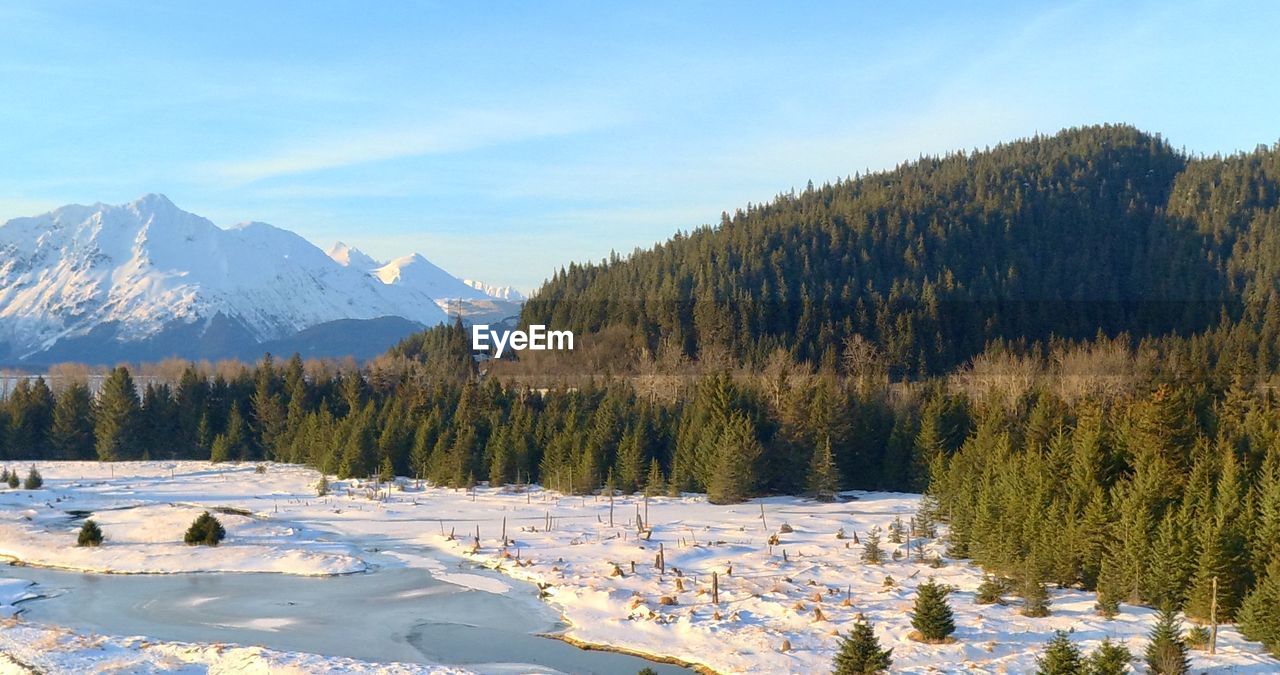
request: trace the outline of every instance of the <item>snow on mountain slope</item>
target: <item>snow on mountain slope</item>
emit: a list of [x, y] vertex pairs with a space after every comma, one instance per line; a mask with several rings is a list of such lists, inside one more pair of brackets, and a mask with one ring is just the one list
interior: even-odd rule
[[298, 235], [261, 223], [247, 223], [223, 230], [203, 218], [179, 209], [162, 195], [148, 195], [126, 205], [70, 205], [42, 215], [12, 220], [0, 226], [0, 343], [7, 343], [12, 354], [21, 357], [45, 350], [64, 338], [82, 336], [102, 327], [113, 327], [116, 341], [142, 340], [174, 324], [209, 322], [219, 313], [243, 324], [259, 342], [282, 338], [312, 326], [335, 320], [398, 316], [430, 326], [446, 319], [430, 296], [409, 287], [392, 291], [359, 269], [344, 267]]
[[489, 284], [476, 280], [464, 279], [463, 283], [475, 289], [479, 290], [492, 298], [516, 302], [524, 302], [527, 298], [525, 295], [513, 287], [508, 285], [504, 286]]
[[340, 241], [334, 243], [327, 252], [328, 256], [342, 266], [366, 271], [387, 286], [412, 290], [426, 294], [434, 298], [439, 306], [447, 311], [458, 310], [458, 301], [469, 302], [498, 300], [517, 303], [521, 303], [527, 298], [511, 286], [498, 286], [476, 281], [459, 279], [432, 263], [420, 254], [406, 255], [383, 264], [358, 249]]
[[371, 271], [382, 266], [381, 262], [377, 261], [360, 250], [338, 241], [326, 252], [329, 257], [344, 267], [350, 267], [363, 271]]
[[490, 299], [484, 292], [473, 288], [432, 263], [417, 253], [395, 259], [373, 271], [373, 276], [389, 286], [417, 291], [425, 294], [439, 301], [459, 299], [468, 300], [479, 300]]

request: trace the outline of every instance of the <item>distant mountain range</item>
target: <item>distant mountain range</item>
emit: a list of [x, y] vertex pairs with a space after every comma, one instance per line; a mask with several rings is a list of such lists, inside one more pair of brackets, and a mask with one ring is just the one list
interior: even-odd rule
[[223, 229], [206, 219], [180, 209], [162, 195], [151, 194], [125, 205], [68, 205], [38, 216], [13, 219], [0, 226], [0, 365], [37, 365], [63, 361], [106, 363], [182, 358], [256, 358], [264, 352], [365, 358], [380, 353], [406, 334], [447, 320], [449, 308], [462, 315], [510, 316], [519, 310], [513, 296], [500, 288], [492, 297], [483, 286], [457, 279], [416, 253], [382, 265], [354, 248], [338, 243], [327, 254], [295, 233], [254, 221]]

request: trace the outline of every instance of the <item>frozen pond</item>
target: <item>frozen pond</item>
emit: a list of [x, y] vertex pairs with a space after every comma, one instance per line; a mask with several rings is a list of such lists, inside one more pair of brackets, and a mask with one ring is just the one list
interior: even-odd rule
[[111, 635], [143, 635], [164, 640], [196, 642], [226, 642], [374, 661], [431, 662], [464, 666], [482, 672], [634, 673], [647, 665], [664, 674], [690, 671], [617, 654], [587, 651], [536, 634], [559, 629], [556, 613], [537, 601], [533, 587], [517, 583], [505, 595], [473, 590], [436, 580], [426, 570], [400, 567], [384, 568], [372, 573], [332, 577], [308, 577], [274, 574], [101, 575], [2, 565], [0, 576], [35, 580], [50, 597], [22, 603], [25, 619]]

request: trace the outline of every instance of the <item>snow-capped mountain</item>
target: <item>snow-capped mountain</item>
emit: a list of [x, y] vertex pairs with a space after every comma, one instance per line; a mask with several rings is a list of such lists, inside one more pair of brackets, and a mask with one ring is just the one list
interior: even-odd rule
[[387, 285], [410, 289], [423, 293], [439, 301], [460, 300], [484, 300], [490, 298], [481, 290], [475, 289], [435, 265], [419, 254], [415, 253], [395, 259], [372, 271], [372, 275]]
[[432, 297], [412, 284], [385, 285], [361, 268], [373, 260], [348, 253], [346, 266], [294, 233], [255, 221], [222, 230], [207, 219], [181, 210], [163, 196], [152, 194], [125, 205], [69, 205], [38, 216], [14, 219], [0, 226], [0, 360], [33, 362], [96, 353], [105, 362], [120, 357], [157, 359], [173, 355], [191, 358], [239, 356], [265, 343], [287, 344], [289, 337], [332, 321], [401, 318], [395, 330], [438, 323], [447, 319]]
[[350, 267], [357, 270], [368, 272], [380, 267], [382, 264], [358, 249], [339, 241], [332, 246], [327, 253], [329, 257], [344, 267]]
[[514, 302], [524, 302], [528, 298], [523, 294], [512, 286], [506, 285], [495, 285], [476, 280], [464, 279], [463, 283], [486, 294], [492, 298]]
[[428, 295], [434, 299], [438, 307], [452, 316], [458, 316], [469, 322], [498, 322], [511, 319], [517, 315], [525, 297], [510, 286], [496, 286], [457, 278], [416, 253], [400, 257], [383, 264], [359, 250], [342, 242], [336, 242], [328, 251], [329, 257], [344, 267], [364, 271], [393, 292], [404, 292]]

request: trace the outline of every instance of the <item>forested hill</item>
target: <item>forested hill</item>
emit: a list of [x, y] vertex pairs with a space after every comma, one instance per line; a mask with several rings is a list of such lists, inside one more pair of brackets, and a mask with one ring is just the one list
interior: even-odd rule
[[1190, 158], [1159, 137], [1125, 126], [1093, 126], [1005, 144], [987, 150], [918, 160], [900, 167], [794, 193], [723, 216], [721, 224], [680, 235], [655, 248], [598, 264], [575, 265], [556, 274], [525, 306], [521, 320], [589, 334], [620, 325], [640, 348], [655, 350], [665, 341], [694, 359], [712, 354], [759, 365], [778, 346], [812, 362], [835, 361], [846, 338], [857, 333], [880, 347], [899, 377], [941, 372], [966, 361], [994, 339], [1037, 341], [1053, 337], [1092, 338], [1100, 331], [1140, 336], [1195, 332], [1240, 314], [1245, 299], [1267, 300], [1274, 289], [1280, 254], [1280, 146], [1225, 158]]

